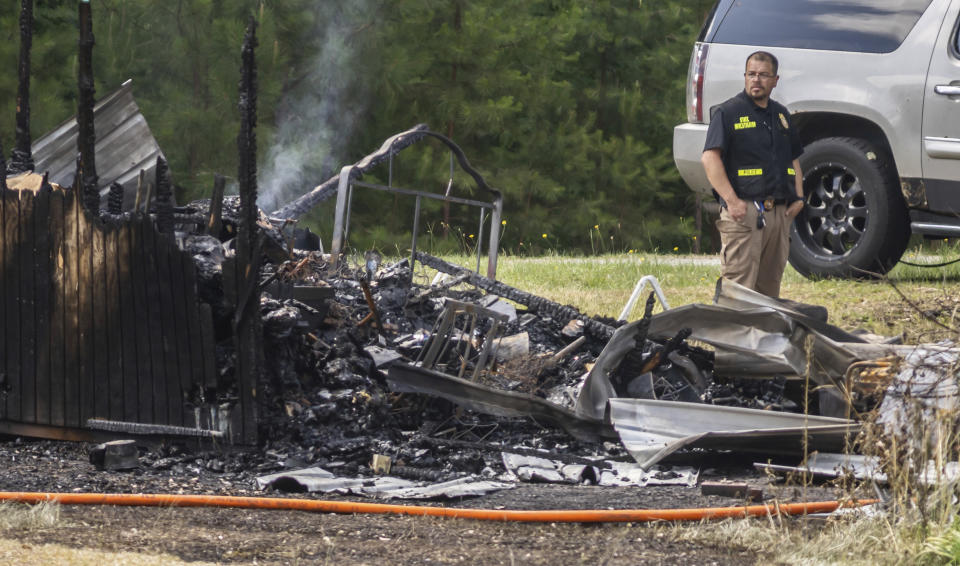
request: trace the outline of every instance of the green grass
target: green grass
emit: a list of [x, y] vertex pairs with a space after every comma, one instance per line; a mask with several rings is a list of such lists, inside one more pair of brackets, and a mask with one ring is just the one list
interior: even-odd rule
[[881, 516], [836, 518], [825, 521], [800, 518], [792, 519], [740, 519], [694, 525], [678, 525], [668, 531], [673, 540], [719, 545], [737, 545], [757, 552], [760, 557], [757, 563], [797, 566], [841, 565], [851, 566], [912, 565], [926, 565], [947, 564], [925, 551], [924, 540], [918, 530], [891, 525], [890, 521]]
[[[498, 279], [513, 286], [564, 304], [570, 304], [591, 315], [617, 317], [624, 307], [636, 283], [645, 275], [654, 275], [659, 282], [671, 307], [689, 303], [713, 301], [714, 285], [721, 269], [707, 257], [671, 256], [644, 254], [622, 254], [585, 257], [552, 256], [536, 258], [504, 257], [499, 262]], [[642, 315], [642, 300], [640, 302], [633, 316]]]

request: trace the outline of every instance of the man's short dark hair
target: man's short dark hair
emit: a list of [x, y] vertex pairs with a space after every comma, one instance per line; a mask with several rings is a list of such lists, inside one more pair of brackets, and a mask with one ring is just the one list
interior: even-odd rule
[[748, 56], [745, 63], [745, 67], [749, 62], [750, 60], [754, 60], [762, 62], [769, 62], [772, 66], [773, 74], [777, 76], [779, 64], [777, 58], [771, 53], [764, 51], [756, 51]]

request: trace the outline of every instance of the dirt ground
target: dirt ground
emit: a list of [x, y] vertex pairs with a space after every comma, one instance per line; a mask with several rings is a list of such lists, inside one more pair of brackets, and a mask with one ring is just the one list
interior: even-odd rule
[[[0, 529], [0, 539], [13, 544], [13, 550], [0, 546], [0, 557], [12, 563], [42, 563], [40, 550], [56, 544], [57, 548], [95, 550], [93, 564], [170, 563], [176, 561], [233, 564], [552, 564], [696, 564], [737, 565], [757, 563], [757, 555], [736, 546], [719, 547], [676, 542], [657, 524], [534, 524], [380, 515], [340, 515], [287, 511], [222, 509], [61, 506], [59, 522], [53, 527]], [[124, 472], [97, 471], [88, 461], [86, 444], [43, 441], [7, 440], [0, 442], [0, 491], [114, 492], [121, 493], [184, 493], [294, 497], [366, 501], [370, 499], [313, 494], [288, 494], [257, 491], [254, 479], [257, 470], [211, 471], [209, 461], [182, 454], [173, 465], [161, 458], [142, 457], [140, 469]], [[699, 487], [652, 487], [638, 488], [520, 484], [515, 488], [478, 498], [425, 504], [501, 509], [599, 509], [668, 508], [743, 505], [742, 500], [701, 495]], [[784, 501], [832, 499], [838, 494], [830, 487], [795, 488], [778, 484], [752, 470], [743, 462], [720, 462], [723, 466], [701, 470], [701, 479], [737, 478], [764, 488], [765, 499]]]
[[297, 564], [301, 563], [360, 564], [614, 564], [621, 563], [668, 564], [749, 564], [755, 561], [753, 554], [736, 548], [707, 548], [670, 542], [663, 534], [645, 526], [492, 523], [462, 520], [366, 515], [323, 515], [298, 512], [255, 511], [223, 509], [155, 509], [112, 507], [81, 508], [65, 507], [60, 515], [64, 526], [22, 533], [10, 532], [3, 534], [27, 544], [55, 543], [72, 547], [94, 548], [110, 552], [136, 549], [141, 554], [169, 554], [182, 560], [232, 564]]

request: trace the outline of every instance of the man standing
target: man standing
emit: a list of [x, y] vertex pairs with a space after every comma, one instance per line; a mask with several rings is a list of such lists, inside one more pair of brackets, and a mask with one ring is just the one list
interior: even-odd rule
[[792, 126], [787, 108], [771, 99], [770, 94], [779, 81], [777, 59], [770, 53], [760, 51], [750, 54], [746, 61], [744, 90], [713, 109], [702, 158], [707, 177], [720, 199], [721, 211], [717, 226], [721, 235], [722, 276], [771, 297], [779, 297], [781, 280], [789, 252], [789, 226], [803, 208], [802, 174], [798, 159], [803, 150], [798, 134]]

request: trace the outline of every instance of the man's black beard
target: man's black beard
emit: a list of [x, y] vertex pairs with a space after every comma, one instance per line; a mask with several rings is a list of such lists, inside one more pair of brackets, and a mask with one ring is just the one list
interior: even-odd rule
[[754, 96], [748, 92], [748, 96], [756, 103], [760, 106], [760, 102], [765, 103], [769, 101], [769, 94], [764, 94], [760, 96]]

